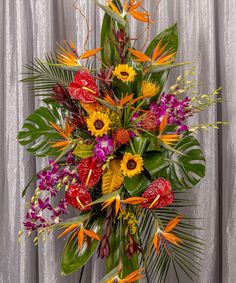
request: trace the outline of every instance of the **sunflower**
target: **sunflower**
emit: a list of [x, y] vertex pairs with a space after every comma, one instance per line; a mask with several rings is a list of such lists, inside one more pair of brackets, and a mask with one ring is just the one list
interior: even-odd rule
[[140, 174], [143, 169], [143, 159], [140, 155], [136, 154], [134, 155], [130, 153], [125, 153], [121, 162], [121, 169], [124, 176], [128, 176], [130, 178], [136, 175]]
[[95, 137], [102, 136], [108, 133], [106, 132], [110, 129], [109, 124], [110, 126], [110, 121], [107, 114], [102, 113], [97, 111], [96, 111], [92, 113], [87, 120], [87, 122], [88, 130], [91, 131], [92, 135], [97, 136]]
[[142, 85], [142, 93], [143, 97], [148, 98], [150, 98], [154, 96], [158, 93], [160, 89], [159, 85], [154, 82], [155, 81], [149, 80], [145, 80]]
[[117, 77], [120, 80], [124, 82], [133, 82], [137, 74], [133, 68], [128, 66], [127, 64], [121, 64], [117, 66], [113, 72], [113, 75]]

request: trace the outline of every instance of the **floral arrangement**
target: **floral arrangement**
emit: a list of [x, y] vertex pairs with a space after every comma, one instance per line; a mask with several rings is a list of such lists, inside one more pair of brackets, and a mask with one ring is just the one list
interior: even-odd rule
[[44, 241], [53, 230], [61, 230], [57, 236], [66, 240], [61, 262], [61, 271], [64, 276], [83, 267], [95, 253], [106, 262], [106, 275], [99, 283], [137, 282], [143, 277], [146, 283], [164, 282], [168, 273], [169, 267], [173, 269], [179, 282], [178, 271], [183, 271], [192, 280], [199, 270], [199, 259], [203, 251], [202, 241], [194, 235], [196, 228], [181, 209], [195, 205], [189, 199], [189, 190], [197, 184], [205, 176], [205, 160], [199, 142], [194, 135], [198, 130], [215, 127], [220, 123], [195, 125], [190, 126], [187, 122], [192, 116], [220, 101], [217, 90], [210, 94], [196, 94], [196, 83], [192, 78], [196, 72], [192, 68], [177, 78], [175, 84], [164, 90], [170, 70], [184, 64], [175, 62], [178, 45], [178, 33], [176, 24], [157, 35], [146, 49], [137, 50], [129, 32], [129, 18], [132, 17], [148, 26], [152, 24], [152, 17], [142, 6], [142, 1], [129, 0], [122, 3], [118, 0], [108, 0], [107, 6], [97, 3], [105, 12], [101, 34], [101, 48], [86, 50], [83, 54], [79, 54], [73, 42], [64, 41], [64, 45], [59, 46], [56, 55], [47, 55], [44, 61], [36, 58], [32, 64], [26, 66], [28, 71], [22, 82], [29, 84], [36, 95], [41, 96], [43, 105], [27, 118], [18, 136], [20, 144], [28, 147], [28, 151], [38, 157], [50, 157], [48, 166], [39, 171], [24, 189], [23, 197], [33, 181], [37, 183], [35, 192], [28, 203], [24, 226], [29, 236], [36, 232], [34, 240], [36, 245], [40, 237]]

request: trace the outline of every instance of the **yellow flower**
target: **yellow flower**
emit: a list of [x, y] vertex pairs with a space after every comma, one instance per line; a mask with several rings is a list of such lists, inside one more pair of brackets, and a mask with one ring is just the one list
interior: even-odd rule
[[159, 85], [154, 82], [150, 80], [145, 80], [144, 82], [143, 80], [142, 89], [142, 93], [143, 97], [148, 98], [150, 98], [158, 94], [160, 88]]
[[108, 133], [106, 132], [110, 129], [109, 124], [110, 126], [110, 121], [107, 114], [102, 113], [100, 112], [96, 112], [96, 111], [92, 113], [87, 120], [87, 122], [88, 130], [91, 131], [92, 135], [97, 136], [95, 137], [102, 136]]
[[128, 66], [127, 64], [121, 64], [117, 66], [113, 72], [113, 75], [117, 77], [120, 80], [124, 82], [132, 82], [134, 81], [137, 74], [133, 68]]
[[137, 154], [133, 155], [130, 153], [125, 153], [121, 162], [121, 169], [124, 176], [128, 176], [130, 178], [136, 175], [140, 174], [143, 169], [143, 160], [141, 156]]

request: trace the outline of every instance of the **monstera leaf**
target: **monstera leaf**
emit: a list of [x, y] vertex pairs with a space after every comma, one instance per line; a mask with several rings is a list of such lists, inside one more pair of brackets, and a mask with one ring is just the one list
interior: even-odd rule
[[[77, 239], [76, 237], [72, 240], [69, 238], [63, 252], [61, 264], [61, 271], [62, 275], [67, 275], [72, 273], [84, 266], [88, 261], [94, 253], [99, 243], [98, 241], [94, 240], [89, 241], [85, 241], [81, 250], [78, 250]], [[85, 228], [93, 231], [99, 235], [102, 233], [103, 223], [103, 218], [102, 216], [98, 218], [94, 218], [94, 220], [90, 226]]]
[[196, 185], [205, 175], [205, 159], [202, 152], [199, 142], [192, 136], [185, 136], [175, 147], [176, 151], [165, 151], [165, 155], [164, 159], [168, 164], [164, 171], [167, 175], [169, 180], [173, 185], [176, 190], [182, 190], [189, 189]]
[[[174, 24], [174, 25], [167, 29], [162, 32], [155, 37], [150, 44], [145, 53], [150, 57], [158, 43], [159, 42], [161, 41], [163, 46], [167, 43], [166, 50], [171, 50], [172, 52], [171, 53], [177, 52], [178, 46], [178, 31], [177, 24]], [[168, 77], [169, 71], [164, 68], [164, 72], [160, 67], [160, 71], [158, 73], [157, 68], [152, 70], [156, 72], [151, 75], [151, 78], [156, 82], [157, 82], [160, 87], [160, 92], [161, 92], [166, 82]], [[170, 67], [169, 65], [167, 69], [170, 69], [171, 65]]]
[[52, 127], [49, 122], [51, 122], [55, 124], [60, 125], [62, 114], [61, 109], [54, 103], [48, 103], [47, 106], [49, 107], [41, 107], [27, 117], [22, 129], [19, 133], [18, 136], [19, 143], [24, 146], [28, 146], [27, 152], [28, 151], [39, 157], [52, 156], [58, 156], [58, 149], [51, 148], [51, 142], [56, 141], [62, 138], [58, 134]]
[[121, 171], [120, 160], [116, 159], [115, 159], [111, 161], [111, 163], [110, 167], [107, 171], [103, 176], [102, 181], [102, 190], [103, 194], [107, 194], [115, 190], [119, 189], [123, 182], [123, 178], [124, 179]]

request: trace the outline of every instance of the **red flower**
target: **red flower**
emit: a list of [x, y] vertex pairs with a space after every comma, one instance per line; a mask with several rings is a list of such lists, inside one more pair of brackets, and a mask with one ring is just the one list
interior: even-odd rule
[[73, 184], [75, 185], [71, 185], [66, 193], [65, 197], [67, 202], [72, 206], [81, 211], [87, 211], [91, 209], [91, 207], [86, 205], [89, 205], [92, 201], [91, 197], [85, 185], [79, 184]]
[[171, 188], [171, 183], [163, 178], [158, 178], [151, 184], [143, 194], [142, 197], [146, 199], [143, 203], [142, 206], [145, 208], [153, 208], [155, 209], [165, 207], [169, 205], [173, 202], [174, 198], [174, 194]]
[[95, 96], [96, 97], [98, 97], [99, 93], [98, 88], [95, 81], [93, 77], [89, 72], [81, 70], [80, 70], [75, 74], [74, 81], [74, 82], [69, 85], [68, 90], [70, 95], [72, 99], [79, 100], [84, 103], [92, 103], [96, 102]]
[[103, 172], [102, 169], [103, 164], [96, 159], [92, 157], [88, 157], [90, 158], [82, 159], [80, 162], [78, 166], [78, 168], [79, 178], [82, 183], [86, 184], [88, 188], [91, 188], [96, 185], [99, 181], [101, 177]]

